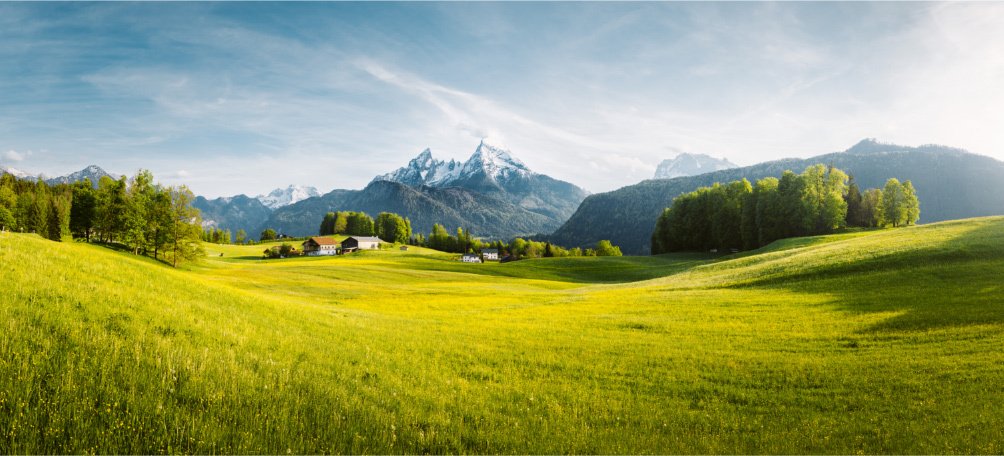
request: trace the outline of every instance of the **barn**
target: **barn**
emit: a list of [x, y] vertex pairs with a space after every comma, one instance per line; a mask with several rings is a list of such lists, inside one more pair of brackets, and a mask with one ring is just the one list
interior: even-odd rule
[[351, 236], [342, 241], [341, 246], [342, 253], [352, 252], [358, 250], [372, 250], [379, 249], [381, 245], [384, 241], [377, 237], [365, 236]]

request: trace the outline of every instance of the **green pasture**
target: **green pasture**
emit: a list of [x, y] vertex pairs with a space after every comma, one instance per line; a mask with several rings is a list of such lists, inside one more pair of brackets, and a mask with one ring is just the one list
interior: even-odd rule
[[501, 264], [461, 264], [451, 255], [420, 248], [391, 249], [340, 256], [262, 260], [263, 246], [206, 246], [206, 261], [180, 270], [124, 252], [78, 242], [50, 242], [33, 235], [0, 234], [0, 453], [928, 453], [1003, 453], [1004, 442], [1004, 216], [780, 241], [757, 251], [721, 256], [694, 254], [650, 257], [552, 258]]

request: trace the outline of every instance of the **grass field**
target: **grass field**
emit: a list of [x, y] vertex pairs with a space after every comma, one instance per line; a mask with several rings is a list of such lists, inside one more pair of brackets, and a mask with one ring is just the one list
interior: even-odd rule
[[503, 264], [468, 265], [427, 249], [386, 250], [334, 258], [260, 259], [264, 247], [208, 246], [203, 264], [176, 271], [154, 261], [82, 243], [55, 243], [30, 235], [0, 233], [0, 453], [1003, 453], [1004, 444], [1004, 217], [781, 241], [758, 251], [729, 256], [673, 255], [654, 257], [542, 259]]

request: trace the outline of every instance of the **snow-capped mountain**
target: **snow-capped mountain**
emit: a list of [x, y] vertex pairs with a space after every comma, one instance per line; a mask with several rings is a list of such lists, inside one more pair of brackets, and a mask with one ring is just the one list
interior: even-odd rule
[[521, 161], [511, 156], [510, 152], [482, 141], [468, 160], [464, 162], [438, 160], [432, 157], [431, 149], [425, 149], [406, 166], [389, 173], [375, 177], [374, 181], [384, 180], [397, 182], [412, 186], [452, 187], [475, 178], [484, 178], [494, 182], [503, 182], [515, 177], [528, 177], [534, 175]]
[[455, 180], [460, 173], [463, 164], [454, 160], [446, 161], [434, 159], [430, 149], [427, 148], [405, 166], [393, 172], [375, 177], [374, 181], [384, 180], [397, 182], [412, 186], [426, 185], [431, 186], [443, 186]]
[[[107, 172], [100, 167], [95, 165], [91, 165], [83, 169], [63, 176], [54, 177], [50, 178], [42, 175], [43, 180], [49, 185], [70, 184], [81, 181], [85, 179], [90, 179], [92, 185], [96, 188], [101, 177], [106, 176], [116, 180], [120, 178], [120, 175], [112, 174]], [[37, 180], [38, 176], [18, 169], [6, 167], [0, 167], [0, 172], [11, 174], [20, 179], [32, 181]]]
[[721, 170], [729, 169], [739, 167], [726, 159], [719, 159], [703, 154], [697, 154], [681, 153], [675, 158], [662, 161], [655, 172], [654, 179], [668, 179], [685, 176], [693, 176]]
[[284, 189], [276, 189], [272, 191], [267, 195], [259, 195], [256, 197], [262, 204], [271, 209], [275, 209], [295, 203], [304, 200], [308, 198], [320, 196], [320, 192], [316, 188], [309, 186], [301, 186], [291, 185]]
[[414, 187], [459, 188], [502, 199], [525, 209], [562, 221], [567, 218], [587, 195], [586, 191], [572, 184], [554, 179], [534, 172], [507, 150], [481, 141], [472, 155], [465, 162], [435, 160], [427, 148], [405, 166], [387, 174], [375, 177], [373, 181], [391, 181]]
[[4, 166], [0, 166], [0, 174], [10, 174], [19, 179], [23, 179], [35, 181], [36, 177], [31, 175], [31, 174], [21, 170]]
[[50, 185], [65, 184], [69, 184], [89, 179], [93, 186], [97, 187], [99, 181], [102, 177], [107, 176], [116, 180], [120, 178], [120, 175], [108, 173], [100, 167], [96, 165], [91, 165], [81, 170], [64, 176], [62, 176], [46, 179], [46, 183]]

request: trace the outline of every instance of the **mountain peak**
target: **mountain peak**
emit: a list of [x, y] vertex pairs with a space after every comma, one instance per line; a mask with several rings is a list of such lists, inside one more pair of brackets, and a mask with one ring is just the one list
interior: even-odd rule
[[501, 177], [507, 177], [514, 174], [526, 175], [533, 174], [525, 164], [511, 155], [508, 150], [501, 147], [491, 145], [482, 140], [476, 150], [464, 165], [463, 170], [461, 174], [468, 175], [481, 171], [487, 176], [493, 179], [497, 179]]
[[703, 154], [693, 154], [684, 152], [671, 159], [663, 160], [659, 165], [654, 176], [655, 179], [669, 179], [678, 177], [698, 175], [726, 169], [737, 168], [735, 164], [726, 159], [719, 159]]
[[301, 201], [308, 198], [320, 196], [320, 192], [316, 188], [309, 186], [302, 186], [290, 184], [288, 187], [275, 189], [267, 195], [259, 195], [256, 197], [262, 204], [271, 209], [275, 209]]

